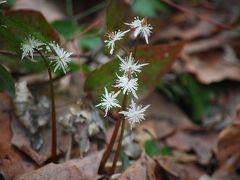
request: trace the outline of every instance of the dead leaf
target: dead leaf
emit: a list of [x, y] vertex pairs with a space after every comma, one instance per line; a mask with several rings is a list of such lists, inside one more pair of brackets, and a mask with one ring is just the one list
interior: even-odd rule
[[[140, 103], [145, 104], [151, 104], [151, 105], [146, 112], [146, 116], [150, 119], [158, 119], [162, 121], [164, 121], [170, 124], [173, 128], [182, 129], [191, 129], [195, 128], [195, 126], [189, 118], [174, 104], [169, 101], [165, 98], [159, 93], [155, 92], [153, 92], [148, 96], [149, 97], [142, 102]], [[164, 134], [159, 134], [162, 132], [157, 132], [160, 139]], [[143, 124], [146, 122], [147, 124], [147, 121], [144, 121]], [[165, 132], [166, 133], [165, 135], [169, 134]], [[171, 131], [170, 129], [169, 132]]]
[[240, 80], [240, 75], [239, 77], [240, 71], [240, 64], [238, 63], [232, 63], [231, 60], [226, 60], [224, 57], [224, 53], [221, 51], [216, 50], [216, 51], [210, 50], [212, 51], [205, 52], [200, 54], [188, 55], [185, 54], [182, 56], [186, 66], [187, 71], [196, 75], [197, 79], [201, 82], [205, 84], [211, 84], [209, 83], [219, 82], [227, 79], [234, 80]]
[[163, 157], [159, 157], [158, 159], [157, 157], [157, 161], [166, 172], [175, 176], [176, 177], [171, 179], [191, 180], [195, 180], [199, 178], [203, 173], [203, 171], [198, 167], [195, 164], [191, 163], [185, 164], [177, 163], [174, 161], [168, 158]]
[[217, 156], [220, 163], [220, 165], [224, 167], [226, 171], [230, 171], [230, 172], [236, 169], [240, 164], [240, 155], [239, 151], [240, 149], [240, 138], [239, 140], [240, 134], [240, 123], [239, 121], [235, 121], [234, 123], [223, 130], [220, 134], [218, 139], [217, 152]]
[[97, 152], [85, 158], [81, 159], [79, 159], [71, 160], [61, 164], [54, 164], [52, 163], [45, 166], [39, 169], [25, 174], [17, 178], [17, 180], [35, 179], [36, 180], [48, 179], [65, 180], [69, 179], [74, 180], [89, 180], [98, 179], [99, 174], [97, 174], [100, 161], [102, 156], [102, 152]]
[[202, 164], [208, 164], [212, 158], [214, 150], [216, 153], [216, 145], [217, 133], [215, 132], [207, 132], [203, 133], [202, 131], [194, 131], [190, 132], [182, 131], [178, 131], [172, 136], [166, 139], [167, 144], [171, 147], [173, 147], [181, 151], [189, 151], [194, 150], [198, 157], [198, 161]]
[[5, 178], [6, 179], [12, 179], [18, 175], [23, 174], [26, 170], [30, 170], [34, 167], [30, 164], [29, 163], [27, 167], [27, 162], [24, 162], [18, 152], [12, 147], [11, 142], [12, 135], [11, 128], [11, 116], [10, 112], [11, 106], [10, 99], [6, 94], [0, 93], [0, 130], [1, 134], [0, 143], [0, 176]]
[[148, 180], [146, 179], [155, 180], [164, 180], [164, 178], [161, 173], [161, 169], [160, 168], [154, 160], [150, 158], [145, 155], [142, 155], [140, 159], [137, 161], [124, 172], [118, 179], [119, 180]]
[[[49, 159], [51, 154], [51, 128], [42, 128], [40, 132], [40, 134], [42, 137], [43, 141], [43, 145], [41, 149], [38, 152], [34, 150], [31, 146], [31, 139], [29, 136], [20, 124], [15, 120], [13, 120], [12, 125], [13, 136], [12, 139], [12, 144], [17, 147], [17, 148], [28, 156], [32, 159], [39, 165], [41, 165]], [[67, 151], [67, 147], [66, 145], [70, 140], [70, 134], [64, 133], [64, 129], [58, 124], [57, 126], [58, 132], [58, 153], [62, 153]]]

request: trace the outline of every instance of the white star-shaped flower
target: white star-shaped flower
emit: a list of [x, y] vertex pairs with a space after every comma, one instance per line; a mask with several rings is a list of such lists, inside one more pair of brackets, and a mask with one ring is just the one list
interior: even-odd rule
[[0, 4], [6, 3], [7, 1], [6, 0], [2, 0], [1, 2], [0, 0]]
[[144, 18], [140, 20], [139, 17], [135, 17], [133, 22], [131, 23], [125, 23], [125, 24], [130, 26], [131, 28], [135, 29], [134, 33], [135, 39], [139, 34], [143, 37], [144, 37], [147, 44], [149, 43], [148, 38], [150, 35], [152, 28], [153, 27], [149, 24], [147, 24], [147, 22], [146, 18]]
[[135, 78], [128, 78], [126, 75], [120, 76], [117, 75], [118, 79], [117, 80], [117, 84], [113, 87], [117, 87], [122, 89], [124, 94], [127, 93], [131, 92], [135, 98], [139, 98], [138, 97], [136, 93], [137, 88], [138, 84], [137, 80], [139, 79]]
[[141, 72], [141, 68], [149, 63], [141, 64], [137, 64], [139, 63], [134, 61], [136, 60], [132, 57], [132, 53], [131, 52], [129, 56], [124, 58], [124, 59], [122, 58], [118, 55], [117, 55], [121, 62], [120, 66], [120, 70], [126, 74], [129, 74], [127, 73], [133, 74], [137, 72], [139, 73]]
[[110, 54], [113, 54], [114, 49], [115, 45], [115, 42], [121, 40], [125, 34], [129, 31], [131, 30], [128, 30], [123, 32], [119, 30], [118, 31], [110, 32], [107, 34], [108, 40], [103, 41], [106, 43], [107, 43], [107, 47], [110, 48]]
[[33, 58], [33, 54], [36, 49], [40, 50], [41, 48], [39, 47], [45, 44], [43, 43], [31, 36], [30, 36], [26, 38], [25, 38], [23, 42], [22, 44], [21, 42], [21, 48], [20, 48], [22, 51], [22, 55], [21, 59], [25, 58], [23, 57], [31, 56], [32, 60]]
[[144, 120], [145, 120], [145, 115], [144, 113], [146, 110], [150, 105], [148, 105], [142, 108], [142, 107], [140, 104], [139, 106], [132, 100], [130, 105], [127, 109], [127, 111], [123, 111], [119, 112], [119, 113], [124, 115], [125, 117], [129, 122], [131, 126], [131, 130], [132, 128], [135, 123], [139, 123]]
[[120, 92], [119, 90], [117, 93], [112, 92], [108, 93], [106, 86], [104, 89], [105, 89], [105, 93], [101, 99], [101, 103], [97, 105], [96, 106], [96, 107], [101, 106], [102, 109], [105, 109], [105, 117], [107, 114], [109, 109], [113, 108], [114, 107], [122, 107], [118, 104], [118, 100], [116, 98]]
[[65, 74], [66, 74], [66, 73], [69, 69], [68, 65], [71, 61], [70, 55], [71, 57], [72, 53], [66, 51], [62, 48], [56, 43], [50, 43], [48, 49], [47, 47], [48, 51], [49, 51], [53, 53], [49, 58], [50, 58], [54, 67], [54, 72], [58, 69], [62, 69]]

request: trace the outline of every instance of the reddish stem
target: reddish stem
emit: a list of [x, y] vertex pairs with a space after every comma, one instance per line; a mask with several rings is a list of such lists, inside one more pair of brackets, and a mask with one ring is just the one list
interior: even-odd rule
[[101, 161], [100, 164], [98, 171], [99, 174], [106, 174], [105, 167], [105, 165], [112, 151], [114, 143], [115, 143], [118, 133], [121, 123], [121, 118], [118, 118], [114, 128], [113, 134], [112, 134], [110, 142], [107, 147], [106, 151], [104, 153]]

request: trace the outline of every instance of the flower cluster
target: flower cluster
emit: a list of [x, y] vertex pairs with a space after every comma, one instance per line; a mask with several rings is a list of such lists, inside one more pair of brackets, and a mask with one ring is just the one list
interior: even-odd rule
[[[138, 97], [136, 92], [138, 88], [138, 81], [137, 74], [141, 72], [141, 68], [148, 63], [142, 64], [135, 60], [131, 52], [129, 55], [123, 58], [117, 54], [117, 56], [120, 61], [120, 66], [119, 68], [122, 74], [116, 74], [117, 77], [116, 84], [112, 86], [121, 89], [117, 92], [109, 92], [105, 86], [105, 93], [101, 99], [101, 103], [96, 106], [100, 106], [103, 109], [105, 109], [105, 117], [108, 112], [111, 108], [117, 107], [122, 108], [118, 103], [117, 97], [121, 92], [125, 95], [129, 95], [131, 94], [136, 100]], [[118, 112], [123, 115], [129, 122], [132, 128], [135, 123], [139, 123], [145, 119], [144, 113], [150, 105], [143, 107], [135, 103], [133, 98], [129, 107], [125, 110]], [[150, 35], [152, 27], [148, 24], [145, 18], [141, 20], [137, 17], [132, 23], [125, 23], [134, 29], [134, 37], [138, 37], [139, 35], [145, 38], [146, 43], [148, 43], [148, 38]], [[106, 40], [107, 46], [110, 50], [110, 54], [113, 53], [116, 41], [121, 40], [127, 32], [131, 31], [129, 30], [121, 32], [119, 29], [119, 31], [108, 33], [109, 40]]]
[[107, 34], [108, 40], [103, 41], [106, 43], [107, 43], [107, 47], [110, 48], [110, 54], [114, 54], [113, 53], [115, 47], [115, 43], [123, 38], [127, 32], [128, 33], [132, 28], [134, 31], [134, 33], [133, 34], [136, 39], [139, 36], [144, 38], [147, 44], [149, 43], [148, 37], [149, 37], [151, 33], [152, 27], [151, 25], [147, 23], [147, 19], [145, 18], [144, 18], [140, 20], [139, 17], [135, 17], [133, 22], [129, 23], [124, 23], [129, 26], [130, 26], [131, 29], [125, 31], [121, 31], [119, 30], [114, 32], [110, 32]]
[[21, 59], [24, 59], [26, 57], [31, 57], [32, 61], [33, 60], [34, 52], [40, 53], [41, 52], [44, 50], [44, 47], [47, 51], [47, 55], [46, 59], [50, 60], [50, 62], [53, 66], [54, 67], [54, 71], [55, 73], [58, 69], [61, 70], [66, 74], [69, 69], [68, 64], [69, 64], [71, 60], [70, 57], [72, 54], [72, 53], [66, 51], [57, 44], [58, 43], [52, 42], [47, 44], [42, 42], [39, 40], [30, 35], [30, 36], [25, 38], [23, 42], [21, 43], [22, 57]]

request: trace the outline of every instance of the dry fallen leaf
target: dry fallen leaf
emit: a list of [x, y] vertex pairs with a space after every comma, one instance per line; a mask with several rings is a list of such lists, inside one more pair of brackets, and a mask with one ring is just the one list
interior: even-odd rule
[[205, 84], [211, 84], [209, 83], [219, 82], [227, 79], [234, 80], [240, 80], [240, 75], [239, 77], [240, 71], [240, 63], [234, 63], [230, 61], [232, 60], [226, 60], [224, 57], [224, 53], [221, 51], [216, 51], [213, 50], [199, 54], [191, 55], [191, 56], [186, 54], [182, 56], [183, 59], [185, 63], [187, 71], [196, 75], [197, 79], [201, 82]]
[[197, 154], [199, 163], [204, 164], [208, 164], [213, 156], [213, 152], [216, 152], [217, 134], [216, 132], [208, 132], [194, 131], [190, 132], [182, 131], [178, 131], [172, 136], [166, 139], [167, 144], [171, 147], [172, 147], [181, 151], [189, 151], [193, 150]]
[[25, 171], [33, 169], [33, 167], [31, 164], [27, 164], [27, 162], [24, 162], [19, 153], [12, 147], [11, 142], [12, 135], [11, 128], [11, 111], [9, 110], [13, 107], [11, 107], [10, 98], [6, 95], [2, 93], [0, 93], [0, 130], [1, 134], [0, 141], [0, 177], [2, 177], [6, 179], [12, 179], [18, 175], [23, 174]]
[[150, 158], [143, 154], [139, 160], [137, 161], [124, 172], [118, 179], [119, 180], [148, 180], [146, 179], [153, 180], [164, 180], [164, 176], [163, 176], [160, 168], [154, 160]]
[[74, 180], [93, 180], [98, 179], [99, 175], [97, 173], [100, 161], [102, 156], [102, 152], [97, 152], [91, 155], [90, 155], [85, 158], [81, 159], [70, 160], [64, 163], [60, 164], [54, 164], [52, 163], [45, 166], [39, 169], [25, 174], [17, 178], [17, 180], [35, 179], [36, 180], [48, 179], [65, 180], [69, 179]]
[[239, 140], [240, 134], [240, 123], [239, 121], [235, 121], [234, 123], [223, 130], [220, 134], [218, 139], [217, 152], [217, 156], [220, 163], [220, 166], [227, 171], [229, 171], [230, 172], [235, 170], [240, 164], [240, 151], [239, 153], [240, 147], [240, 138]]
[[[51, 150], [51, 128], [42, 128], [40, 132], [40, 134], [42, 137], [43, 141], [43, 145], [39, 151], [34, 150], [31, 146], [31, 139], [29, 136], [20, 124], [15, 120], [13, 120], [12, 123], [12, 132], [13, 130], [12, 144], [17, 147], [17, 148], [28, 156], [33, 160], [39, 165], [41, 165], [45, 162], [50, 158]], [[58, 147], [59, 153], [62, 153], [67, 151], [67, 145], [70, 140], [70, 134], [65, 133], [64, 134], [63, 129], [59, 124], [58, 126]]]
[[164, 170], [170, 174], [175, 175], [175, 178], [171, 178], [173, 179], [190, 180], [195, 180], [199, 178], [203, 173], [203, 171], [198, 167], [195, 164], [191, 163], [184, 164], [180, 163], [178, 163], [168, 158], [163, 157], [159, 157], [158, 156], [157, 161], [161, 166]]

